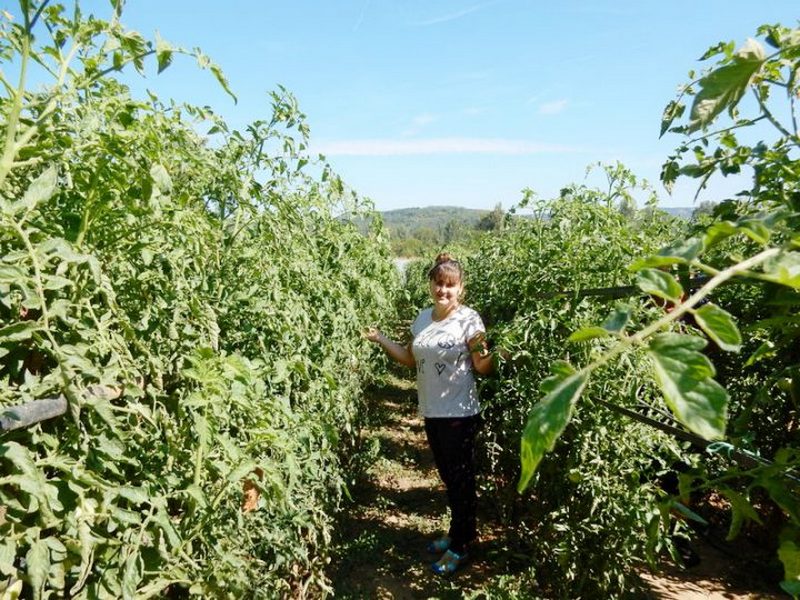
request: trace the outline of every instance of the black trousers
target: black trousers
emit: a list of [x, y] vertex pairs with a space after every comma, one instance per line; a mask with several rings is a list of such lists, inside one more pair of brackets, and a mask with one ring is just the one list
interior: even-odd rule
[[446, 488], [451, 517], [451, 522], [448, 535], [451, 539], [451, 550], [460, 554], [466, 550], [466, 546], [477, 537], [476, 521], [477, 501], [476, 484], [475, 441], [480, 425], [480, 415], [465, 417], [443, 418], [425, 418], [425, 429], [437, 469]]

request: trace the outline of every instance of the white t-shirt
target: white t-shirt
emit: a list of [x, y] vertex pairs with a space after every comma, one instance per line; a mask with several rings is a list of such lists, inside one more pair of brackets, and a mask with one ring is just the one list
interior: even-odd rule
[[433, 308], [424, 309], [411, 324], [411, 331], [413, 336], [412, 351], [416, 361], [419, 408], [420, 415], [427, 418], [446, 417], [463, 417], [477, 414], [480, 409], [470, 354], [466, 343], [478, 333], [486, 330], [479, 314], [472, 309], [461, 305], [442, 321], [434, 321], [432, 317]]

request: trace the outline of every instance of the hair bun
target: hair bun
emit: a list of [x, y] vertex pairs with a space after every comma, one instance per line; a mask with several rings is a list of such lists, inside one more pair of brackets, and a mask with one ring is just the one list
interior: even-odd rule
[[435, 264], [437, 265], [454, 260], [450, 254], [446, 252], [443, 252], [438, 254], [435, 260]]
[[446, 252], [440, 252], [437, 256], [433, 265], [428, 273], [429, 280], [437, 280], [441, 278], [458, 283], [462, 282], [463, 278], [462, 268], [459, 262], [454, 259], [450, 253]]

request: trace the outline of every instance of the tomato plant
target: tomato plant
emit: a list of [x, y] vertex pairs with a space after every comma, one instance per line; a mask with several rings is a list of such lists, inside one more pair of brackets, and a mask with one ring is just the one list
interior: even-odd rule
[[[539, 386], [539, 400], [530, 411], [523, 436], [521, 490], [536, 482], [535, 474], [546, 452], [558, 447], [576, 416], [584, 413], [614, 365], [636, 363], [628, 371], [638, 387], [658, 385], [665, 408], [687, 429], [701, 438], [723, 441], [712, 448], [742, 449], [754, 457], [750, 464], [722, 466], [706, 457], [681, 477], [680, 497], [715, 489], [731, 504], [729, 537], [735, 537], [745, 523], [763, 520], [756, 507], [768, 500], [779, 511], [784, 525], [780, 532], [772, 531], [777, 554], [784, 566], [783, 589], [796, 596], [800, 593], [798, 526], [796, 430], [797, 318], [800, 254], [798, 250], [798, 134], [795, 102], [798, 94], [797, 73], [800, 66], [800, 30], [767, 25], [758, 31], [771, 51], [753, 38], [738, 49], [725, 42], [711, 48], [704, 58], [720, 57], [717, 64], [693, 79], [665, 109], [662, 128], [689, 137], [665, 163], [661, 178], [669, 187], [678, 176], [698, 177], [702, 188], [713, 174], [753, 173], [752, 186], [734, 198], [720, 203], [710, 218], [692, 232], [676, 236], [654, 253], [643, 245], [630, 267], [643, 294], [657, 298], [670, 309], [640, 322], [612, 313], [602, 325], [583, 326], [573, 319], [571, 340], [588, 345], [588, 355], [570, 353]], [[744, 144], [738, 138], [752, 138], [751, 127], [767, 125], [775, 140]], [[687, 288], [685, 275], [691, 272], [704, 273], [708, 280], [696, 292]], [[752, 92], [752, 103], [743, 102], [746, 92]], [[688, 99], [692, 106], [685, 116]]]
[[[0, 436], [0, 591], [32, 597], [150, 597], [181, 593], [219, 597], [259, 597], [322, 592], [332, 520], [349, 476], [346, 470], [360, 424], [360, 389], [372, 377], [373, 357], [357, 336], [361, 326], [390, 314], [397, 277], [389, 259], [386, 236], [379, 226], [362, 236], [343, 214], [367, 215], [371, 209], [324, 162], [307, 156], [308, 128], [294, 98], [282, 87], [272, 93], [272, 115], [235, 131], [209, 109], [133, 96], [118, 74], [124, 70], [164, 69], [179, 55], [192, 57], [228, 90], [222, 71], [198, 50], [186, 51], [159, 39], [152, 42], [121, 25], [121, 2], [112, 2], [109, 20], [46, 1], [20, 3], [18, 14], [2, 13], [0, 44], [4, 93], [0, 98], [3, 138], [0, 166], [0, 404], [5, 407], [64, 393], [68, 400], [67, 416]], [[243, 488], [257, 490], [243, 511]]]

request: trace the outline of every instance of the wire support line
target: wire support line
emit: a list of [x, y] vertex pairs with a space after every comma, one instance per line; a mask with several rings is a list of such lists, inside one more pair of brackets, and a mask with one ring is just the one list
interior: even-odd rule
[[[590, 288], [566, 290], [539, 293], [532, 296], [536, 299], [551, 299], [559, 297], [574, 297], [578, 298], [589, 297], [603, 297], [613, 299], [647, 295], [638, 286], [632, 285], [630, 286], [624, 286], [597, 288]], [[697, 276], [689, 280], [689, 290], [693, 290], [698, 289], [708, 282], [711, 277], [705, 276]]]
[[[773, 467], [774, 463], [745, 450], [740, 449], [727, 442], [707, 440], [690, 432], [662, 422], [629, 409], [601, 399], [594, 400], [608, 409], [655, 428], [676, 438], [690, 443], [701, 448], [709, 453], [723, 456], [747, 469], [753, 469], [759, 467]], [[800, 483], [800, 477], [784, 472], [782, 476], [796, 483]]]

